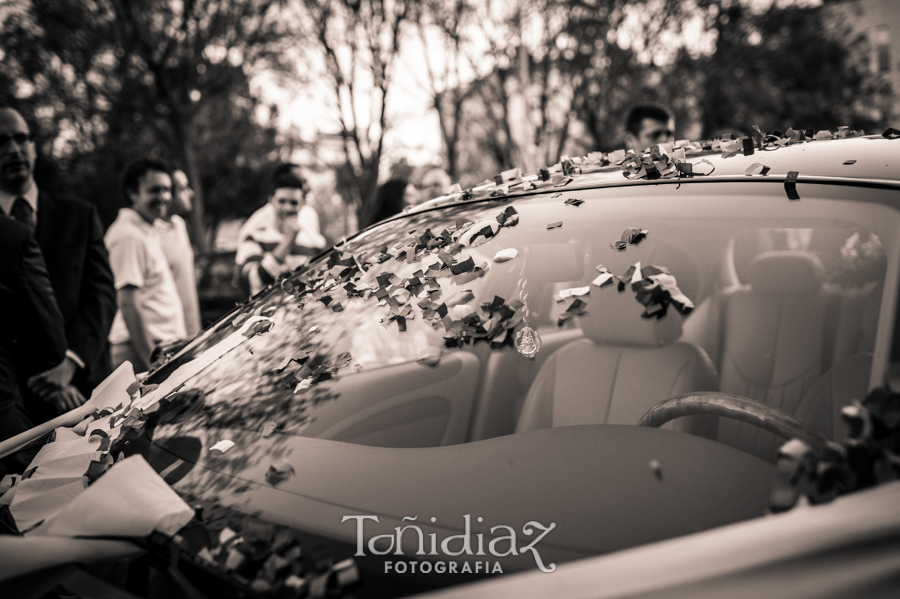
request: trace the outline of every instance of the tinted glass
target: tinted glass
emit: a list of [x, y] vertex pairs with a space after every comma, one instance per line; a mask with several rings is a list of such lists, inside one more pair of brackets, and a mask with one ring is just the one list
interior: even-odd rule
[[[897, 214], [874, 189], [866, 192], [873, 202], [841, 199], [833, 189], [795, 203], [732, 184], [715, 184], [649, 194], [646, 189], [596, 190], [550, 194], [529, 198], [469, 203], [412, 214], [371, 229], [296, 273], [202, 336], [185, 355], [156, 373], [154, 382], [236, 334], [251, 316], [273, 321], [270, 329], [247, 338], [188, 382], [207, 394], [205, 408], [168, 426], [184, 433], [197, 426], [257, 431], [271, 421], [282, 434], [317, 436], [371, 445], [422, 446], [458, 443], [514, 431], [526, 395], [546, 359], [565, 344], [582, 337], [584, 320], [615, 310], [614, 321], [587, 335], [595, 345], [646, 346], [641, 327], [656, 319], [678, 319], [681, 335], [658, 343], [690, 343], [708, 356], [719, 377], [728, 375], [727, 337], [739, 348], [753, 348], [765, 334], [807, 336], [795, 321], [780, 322], [772, 333], [746, 331], [723, 315], [736, 290], [752, 291], [751, 304], [763, 293], [819, 309], [815, 358], [795, 393], [801, 397], [822, 373], [847, 356], [873, 350], [884, 277], [900, 230]], [[516, 336], [526, 327], [536, 331], [543, 344], [533, 358], [518, 353]], [[774, 360], [793, 360], [788, 350]]]

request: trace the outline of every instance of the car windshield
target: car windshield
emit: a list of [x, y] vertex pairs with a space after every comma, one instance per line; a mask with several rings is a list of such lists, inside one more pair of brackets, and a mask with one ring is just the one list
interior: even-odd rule
[[[701, 185], [568, 190], [523, 197], [469, 201], [409, 214], [369, 229], [286, 278], [198, 338], [183, 354], [152, 375], [159, 383], [184, 364], [215, 349], [250, 321], [256, 332], [191, 379], [190, 385], [206, 393], [204, 408], [168, 424], [168, 434], [191, 434], [197, 428], [225, 428], [255, 434], [268, 425], [284, 435], [316, 437], [383, 447], [422, 447], [458, 444], [535, 428], [583, 423], [636, 424], [640, 414], [675, 391], [716, 390], [751, 397], [793, 411], [820, 376], [843, 359], [873, 349], [887, 262], [895, 261], [900, 223], [887, 191], [855, 189], [819, 186], [800, 201], [789, 201], [780, 186], [707, 182]], [[663, 378], [669, 356], [653, 351], [670, 346], [686, 347], [715, 379], [648, 392], [627, 377]], [[577, 360], [598, 348], [629, 348], [605, 379]], [[534, 394], [588, 395], [614, 385], [611, 399], [598, 408], [578, 399], [544, 405]], [[564, 358], [570, 368], [548, 380], [545, 373], [558, 350], [579, 342], [589, 344]], [[629, 371], [626, 360], [639, 360]]]

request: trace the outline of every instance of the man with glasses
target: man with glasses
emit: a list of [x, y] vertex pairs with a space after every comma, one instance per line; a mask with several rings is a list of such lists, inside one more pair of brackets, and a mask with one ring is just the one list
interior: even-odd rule
[[273, 281], [280, 273], [292, 270], [308, 262], [311, 256], [318, 254], [328, 244], [320, 232], [318, 215], [313, 207], [306, 203], [306, 184], [295, 164], [282, 164], [275, 170], [272, 189], [268, 203], [253, 214], [240, 229], [235, 261], [240, 273], [241, 282], [250, 295], [254, 295]]
[[625, 139], [627, 149], [632, 150], [637, 154], [641, 154], [651, 146], [674, 141], [675, 121], [670, 111], [661, 106], [653, 104], [642, 104], [633, 107], [627, 117]]
[[[55, 299], [64, 320], [67, 348], [64, 359], [57, 365], [19, 382], [34, 423], [43, 422], [84, 402], [84, 398], [110, 373], [107, 337], [116, 308], [113, 280], [97, 210], [92, 204], [39, 189], [32, 177], [37, 157], [33, 134], [20, 112], [4, 106], [0, 110], [0, 214], [10, 217], [33, 229], [45, 263]], [[23, 373], [27, 365], [18, 371]]]

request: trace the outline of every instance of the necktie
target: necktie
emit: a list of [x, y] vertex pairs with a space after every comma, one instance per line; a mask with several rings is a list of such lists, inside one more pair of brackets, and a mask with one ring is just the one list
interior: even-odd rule
[[35, 227], [35, 215], [31, 206], [24, 197], [17, 197], [12, 206], [10, 215], [16, 220], [31, 227]]

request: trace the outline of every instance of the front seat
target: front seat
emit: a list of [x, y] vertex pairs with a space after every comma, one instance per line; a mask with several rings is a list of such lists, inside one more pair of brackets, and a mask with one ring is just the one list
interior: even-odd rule
[[659, 402], [675, 395], [692, 391], [716, 390], [717, 382], [715, 368], [706, 353], [696, 345], [676, 342], [682, 334], [682, 316], [670, 307], [667, 315], [658, 320], [641, 318], [644, 309], [629, 289], [619, 294], [614, 288], [601, 289], [591, 288], [586, 315], [579, 318], [584, 337], [564, 345], [544, 363], [526, 397], [516, 427], [516, 432], [578, 424], [636, 424], [644, 413]]
[[[801, 251], [770, 251], [760, 254], [753, 262], [749, 271], [749, 285], [735, 290], [728, 300], [724, 323], [721, 368], [720, 391], [749, 398], [791, 414], [796, 414], [802, 398], [823, 372], [823, 333], [828, 298], [823, 290], [824, 270], [815, 254]], [[785, 441], [761, 428], [722, 417], [718, 424], [718, 440], [772, 461], [776, 460], [777, 448]]]

